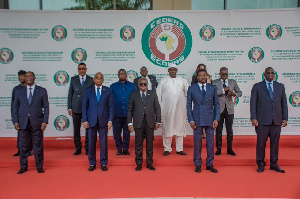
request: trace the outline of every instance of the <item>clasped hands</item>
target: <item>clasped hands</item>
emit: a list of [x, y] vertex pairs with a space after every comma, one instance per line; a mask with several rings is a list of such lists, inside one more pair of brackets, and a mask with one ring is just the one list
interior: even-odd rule
[[[196, 122], [191, 122], [190, 125], [193, 130], [196, 130], [197, 128], [196, 124], [194, 123]], [[211, 126], [215, 129], [216, 129], [218, 125], [218, 121], [216, 120], [213, 121], [213, 126]]]

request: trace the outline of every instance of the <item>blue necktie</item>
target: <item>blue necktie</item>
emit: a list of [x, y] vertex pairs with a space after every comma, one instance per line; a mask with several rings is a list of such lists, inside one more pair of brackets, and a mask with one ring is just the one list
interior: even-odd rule
[[97, 101], [99, 104], [100, 100], [100, 89], [101, 88], [97, 87]]
[[81, 85], [83, 86], [84, 84], [84, 78], [82, 77]]
[[268, 86], [269, 94], [272, 101], [274, 97], [273, 91], [271, 87], [271, 83], [268, 83]]
[[29, 97], [28, 98], [29, 104], [31, 104], [33, 95], [32, 94], [32, 88], [30, 86], [29, 91]]
[[202, 94], [204, 98], [206, 91], [205, 93], [204, 85], [202, 85]]

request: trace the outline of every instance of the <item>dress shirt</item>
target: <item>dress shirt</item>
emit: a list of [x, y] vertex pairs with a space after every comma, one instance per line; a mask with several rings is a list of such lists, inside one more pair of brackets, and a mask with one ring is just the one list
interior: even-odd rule
[[273, 80], [270, 82], [269, 82], [266, 80], [265, 79], [266, 86], [269, 91], [269, 83], [271, 83], [270, 86], [272, 88], [273, 94], [274, 92], [273, 84]]
[[[226, 79], [225, 82], [226, 87], [228, 87], [228, 79]], [[223, 86], [224, 82], [223, 78], [222, 80], [221, 78], [222, 87]], [[225, 93], [225, 91], [223, 87], [222, 92], [224, 95]]]
[[[148, 75], [146, 77], [144, 77], [145, 78], [147, 79], [148, 82], [148, 90], [152, 90], [152, 84], [150, 78], [148, 77]], [[142, 77], [143, 77], [143, 76]]]
[[32, 95], [33, 97], [36, 85], [34, 84], [31, 86], [27, 85], [27, 99], [29, 99], [30, 86], [32, 88], [31, 93], [32, 91]]
[[204, 84], [198, 83], [199, 86], [201, 91], [202, 91], [202, 85], [204, 85], [204, 89], [206, 92], [206, 83]]
[[[98, 86], [95, 85], [95, 90], [96, 96], [97, 98], [97, 90]], [[101, 97], [102, 85], [98, 88], [101, 88], [99, 89], [100, 95]]]
[[79, 77], [80, 83], [82, 86], [82, 78], [83, 78], [85, 83], [86, 80], [86, 75], [85, 75], [82, 77], [80, 74]]
[[125, 83], [123, 83], [120, 81], [114, 83], [109, 87], [112, 89], [114, 100], [114, 117], [127, 117], [127, 109], [130, 96], [132, 92], [136, 90], [136, 88], [135, 84], [128, 81], [125, 81]]

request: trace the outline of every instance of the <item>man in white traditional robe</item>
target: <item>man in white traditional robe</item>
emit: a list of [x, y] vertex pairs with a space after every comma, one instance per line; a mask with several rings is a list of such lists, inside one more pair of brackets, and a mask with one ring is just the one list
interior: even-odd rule
[[164, 156], [168, 156], [172, 150], [171, 146], [172, 142], [172, 137], [175, 136], [176, 144], [176, 153], [182, 155], [187, 155], [183, 150], [183, 139], [186, 135], [186, 117], [187, 113], [186, 106], [186, 100], [187, 92], [189, 85], [186, 79], [177, 75], [178, 70], [176, 65], [173, 64], [168, 68], [169, 76], [163, 78], [158, 86], [157, 91], [157, 95], [161, 106], [162, 122], [162, 131], [164, 151]]

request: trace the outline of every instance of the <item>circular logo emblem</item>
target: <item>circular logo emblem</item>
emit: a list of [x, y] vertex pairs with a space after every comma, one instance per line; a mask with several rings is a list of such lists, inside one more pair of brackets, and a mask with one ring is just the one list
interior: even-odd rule
[[135, 29], [132, 27], [127, 25], [127, 26], [122, 27], [120, 31], [120, 36], [122, 40], [123, 38], [123, 40], [128, 42], [134, 39], [135, 37]]
[[[278, 73], [275, 71], [274, 70], [275, 75], [274, 73], [273, 81], [276, 81], [277, 83], [278, 77]], [[265, 78], [264, 74], [266, 73], [264, 71], [262, 74], [262, 80], [266, 79]]]
[[0, 49], [0, 62], [3, 64], [8, 64], [13, 60], [14, 56], [13, 52], [9, 49], [7, 48], [4, 48]]
[[300, 107], [300, 91], [295, 91], [297, 92], [293, 92], [289, 97], [289, 100], [290, 104], [294, 107], [298, 107], [296, 108]]
[[213, 39], [215, 35], [215, 31], [213, 27], [209, 25], [206, 25], [201, 28], [199, 33], [202, 40], [207, 41], [209, 41]]
[[67, 35], [67, 30], [64, 26], [58, 25], [56, 26], [55, 26], [52, 30], [51, 34], [53, 39], [57, 41], [64, 41], [62, 40], [66, 39]]
[[134, 83], [134, 78], [135, 80], [138, 76], [138, 73], [132, 70], [128, 70], [130, 71], [127, 71], [127, 81], [132, 82], [130, 83]]
[[252, 48], [251, 48], [248, 54], [249, 59], [253, 62], [256, 63], [257, 63], [263, 60], [264, 56], [264, 51], [259, 47], [254, 47]]
[[233, 103], [235, 108], [237, 106], [239, 102], [239, 98], [238, 97], [234, 97], [236, 98], [233, 98]]
[[272, 40], [276, 40], [280, 38], [282, 35], [282, 30], [281, 26], [280, 26], [276, 24], [273, 24], [269, 26], [266, 30], [266, 34], [268, 38]]
[[177, 18], [168, 16], [164, 16], [155, 19], [148, 24], [144, 30], [142, 36], [142, 48], [145, 55], [153, 64], [163, 67], [167, 67], [171, 64], [179, 65], [181, 63], [187, 58], [191, 51], [192, 43], [192, 37], [191, 32], [187, 26], [184, 22]]
[[66, 86], [68, 84], [69, 80], [69, 76], [67, 72], [63, 71], [59, 71], [55, 73], [54, 77], [54, 81], [57, 86]]
[[72, 51], [71, 57], [74, 62], [78, 64], [82, 62], [85, 62], [87, 58], [87, 54], [85, 50], [81, 48], [76, 48], [76, 49]]
[[61, 115], [57, 117], [56, 117], [54, 121], [54, 125], [56, 129], [56, 130], [60, 131], [64, 131], [68, 129], [70, 124], [69, 120], [66, 116], [62, 115]]

